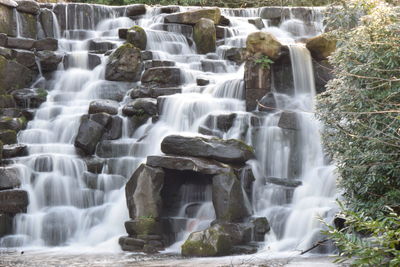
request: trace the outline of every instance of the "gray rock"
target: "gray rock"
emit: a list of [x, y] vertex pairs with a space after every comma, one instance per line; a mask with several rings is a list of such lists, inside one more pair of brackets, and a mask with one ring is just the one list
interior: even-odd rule
[[27, 156], [28, 154], [28, 150], [26, 145], [22, 144], [12, 144], [10, 145], [4, 145], [3, 148], [2, 154], [3, 158], [8, 159], [6, 158], [20, 157]]
[[90, 114], [99, 113], [103, 112], [111, 115], [115, 115], [118, 113], [118, 109], [119, 105], [118, 102], [110, 100], [95, 100], [90, 103], [88, 113]]
[[145, 50], [146, 49], [147, 41], [147, 37], [146, 33], [143, 28], [142, 28], [139, 26], [134, 26], [128, 30], [127, 33], [126, 38], [127, 42], [133, 44], [133, 45], [141, 50]]
[[269, 92], [259, 101], [258, 110], [261, 111], [268, 112], [272, 112], [276, 111], [277, 104], [276, 101], [274, 94], [274, 93]]
[[134, 173], [126, 184], [125, 191], [130, 218], [159, 218], [161, 215], [162, 203], [161, 194], [161, 190], [164, 184], [164, 171], [160, 168], [156, 168], [143, 164], [142, 163]]
[[218, 24], [220, 20], [221, 16], [221, 12], [220, 12], [219, 8], [203, 8], [199, 9], [195, 9], [183, 12], [181, 12], [165, 16], [163, 20], [167, 23], [173, 23], [184, 24], [195, 25], [200, 19], [205, 18], [212, 20], [214, 24]]
[[270, 230], [270, 225], [267, 219], [268, 218], [262, 217], [257, 217], [259, 218], [255, 218], [251, 219], [251, 223], [255, 226], [253, 226], [253, 231], [254, 241], [260, 242], [264, 241], [265, 234], [267, 234]]
[[298, 130], [298, 121], [296, 113], [292, 112], [282, 112], [278, 124], [279, 127], [284, 129], [293, 130]]
[[125, 12], [126, 16], [135, 16], [144, 15], [146, 12], [146, 6], [143, 4], [133, 4], [135, 5], [131, 5], [127, 6]]
[[115, 140], [121, 138], [122, 134], [122, 127], [123, 123], [122, 118], [121, 118], [118, 116], [112, 116], [110, 122], [106, 128], [105, 132], [103, 135], [102, 139], [107, 140]]
[[147, 156], [147, 165], [154, 167], [161, 167], [167, 169], [177, 170], [182, 171], [192, 171], [201, 173], [206, 174], [217, 174], [229, 172], [232, 170], [228, 166], [213, 160], [211, 160], [200, 158], [191, 157], [175, 156], [165, 155], [167, 156]]
[[104, 127], [107, 127], [109, 124], [111, 120], [111, 116], [109, 114], [103, 112], [101, 113], [90, 114], [89, 116], [89, 119], [93, 121], [98, 123], [99, 124]]
[[302, 181], [291, 179], [283, 178], [269, 177], [264, 178], [264, 179], [266, 183], [269, 183], [282, 186], [289, 187], [297, 187], [301, 185], [302, 185]]
[[20, 118], [16, 118], [6, 117], [2, 116], [1, 118], [0, 116], [0, 130], [13, 130], [17, 132], [23, 129], [25, 129], [27, 121], [22, 117]]
[[217, 138], [190, 137], [175, 135], [171, 135], [164, 138], [161, 144], [161, 149], [163, 153], [170, 154], [208, 158], [227, 163], [242, 163], [254, 157], [254, 153], [252, 148], [241, 141], [233, 139], [225, 140]]
[[[16, 3], [14, 1], [2, 0], [0, 0], [2, 2], [0, 5], [0, 33], [4, 33], [6, 35], [11, 36], [15, 36], [17, 35], [16, 28], [16, 22], [13, 13], [14, 13], [12, 3]], [[3, 4], [5, 3], [9, 2], [8, 3], [10, 4]]]
[[0, 191], [0, 213], [4, 213], [13, 214], [19, 213], [26, 212], [29, 202], [28, 195], [27, 191], [23, 190], [3, 190], [5, 191]]
[[181, 72], [179, 68], [173, 67], [158, 67], [152, 68], [146, 70], [143, 74], [141, 78], [142, 85], [146, 87], [156, 87], [161, 88], [176, 87], [182, 84]]
[[87, 170], [90, 172], [97, 174], [101, 173], [103, 168], [104, 163], [104, 159], [102, 159], [95, 157], [88, 157], [90, 158], [86, 158], [82, 159], [84, 160], [87, 167]]
[[261, 29], [265, 27], [265, 26], [261, 18], [251, 18], [253, 19], [248, 19], [248, 22], [251, 24], [255, 25], [257, 29], [261, 30]]
[[40, 51], [36, 52], [36, 56], [38, 57], [39, 61], [39, 63], [43, 72], [51, 72], [57, 70], [59, 64], [62, 60], [63, 59], [63, 55], [59, 53], [51, 51]]
[[119, 28], [118, 31], [118, 35], [120, 39], [126, 39], [127, 37], [128, 28]]
[[33, 70], [37, 70], [37, 65], [35, 55], [33, 52], [24, 50], [14, 49], [12, 51], [12, 56], [17, 62], [26, 67]]
[[12, 233], [12, 225], [13, 221], [12, 216], [11, 216], [7, 214], [0, 214], [0, 238], [4, 236]]
[[15, 188], [20, 187], [21, 183], [19, 179], [20, 174], [18, 169], [16, 167], [10, 166], [12, 167], [0, 167], [0, 190], [14, 189]]
[[[2, 56], [7, 59], [11, 59], [13, 57], [12, 54], [12, 50], [8, 48], [2, 47], [1, 46], [2, 46], [0, 42], [0, 57], [1, 56]], [[5, 45], [4, 43], [3, 47]], [[0, 37], [1, 38], [1, 34]], [[0, 41], [1, 43], [1, 40]]]
[[140, 98], [134, 100], [123, 107], [122, 112], [124, 115], [129, 116], [152, 116], [157, 114], [157, 103], [156, 99], [150, 98]]
[[10, 0], [0, 0], [0, 5], [6, 6], [9, 7], [14, 8], [18, 6], [18, 3], [16, 1]]
[[237, 115], [236, 113], [230, 113], [230, 114], [208, 115], [204, 123], [204, 125], [211, 129], [215, 129], [219, 130], [223, 132], [227, 132], [233, 125]]
[[112, 42], [108, 41], [105, 41], [101, 39], [93, 39], [89, 41], [88, 46], [90, 51], [93, 51], [97, 53], [105, 53], [106, 51], [114, 49], [116, 45]]
[[58, 48], [58, 40], [53, 38], [48, 38], [50, 37], [43, 39], [35, 41], [34, 45], [33, 47], [38, 51], [48, 50], [51, 51], [56, 51]]
[[28, 38], [20, 38], [8, 37], [6, 46], [10, 48], [14, 48], [19, 49], [29, 50], [33, 48], [35, 41], [34, 39]]
[[0, 132], [0, 139], [3, 144], [14, 144], [18, 141], [17, 140], [16, 132], [12, 130], [3, 130], [1, 131]]
[[104, 132], [104, 127], [100, 124], [94, 121], [87, 118], [88, 117], [83, 117], [74, 143], [75, 147], [79, 148], [87, 155], [93, 155], [94, 152], [98, 142], [100, 141], [102, 136]]
[[132, 99], [141, 98], [156, 98], [160, 96], [164, 96], [176, 94], [182, 92], [182, 88], [154, 88], [142, 87], [138, 87], [140, 88], [136, 88], [131, 91], [130, 96]]
[[133, 82], [139, 80], [142, 69], [142, 63], [140, 50], [131, 44], [125, 44], [121, 46], [110, 55], [106, 67], [106, 73], [105, 75], [107, 80], [116, 81], [122, 81]]
[[15, 90], [11, 93], [17, 105], [18, 106], [22, 108], [38, 108], [42, 103], [46, 101], [47, 95], [47, 91], [43, 89], [34, 88], [32, 89], [21, 89]]
[[20, 19], [20, 27], [21, 31], [20, 33], [22, 37], [37, 39], [38, 32], [37, 21], [37, 16], [32, 14], [26, 13], [19, 13]]
[[225, 173], [213, 176], [213, 203], [216, 214], [217, 220], [222, 221], [232, 222], [243, 221], [247, 217], [251, 215], [251, 212], [246, 204], [249, 204], [243, 188], [240, 181], [235, 174], [231, 173]]
[[209, 84], [211, 82], [207, 79], [199, 78], [196, 79], [196, 84], [199, 86], [205, 86]]
[[34, 170], [37, 172], [52, 172], [53, 170], [53, 159], [51, 155], [39, 155], [35, 160], [34, 166]]
[[40, 12], [39, 19], [43, 30], [44, 32], [45, 37], [50, 37], [55, 38], [54, 19], [53, 14], [51, 10], [46, 8], [44, 8], [40, 10]]
[[148, 68], [163, 67], [170, 67], [175, 66], [175, 62], [174, 61], [158, 60], [153, 60], [149, 61], [146, 61], [144, 65], [145, 70], [150, 69]]
[[193, 36], [194, 41], [196, 45], [197, 51], [200, 54], [205, 54], [213, 52], [215, 52], [216, 48], [216, 30], [213, 21], [209, 19], [203, 18], [201, 18], [195, 25], [194, 27]]
[[18, 0], [18, 1], [17, 11], [31, 14], [36, 15], [38, 15], [40, 10], [39, 4], [35, 1], [29, 0]]
[[225, 59], [232, 61], [239, 65], [243, 63], [244, 61], [242, 54], [243, 52], [243, 48], [238, 48], [232, 47], [234, 48], [229, 48], [229, 49], [225, 51], [224, 56]]

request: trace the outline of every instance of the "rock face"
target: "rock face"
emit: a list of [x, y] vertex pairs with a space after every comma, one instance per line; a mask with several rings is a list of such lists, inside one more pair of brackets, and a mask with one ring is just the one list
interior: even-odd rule
[[195, 24], [193, 34], [194, 41], [196, 45], [197, 51], [200, 54], [206, 54], [211, 52], [215, 52], [216, 46], [216, 30], [213, 21], [209, 19], [203, 18], [202, 18]]
[[95, 151], [98, 142], [100, 141], [105, 129], [103, 125], [91, 119], [87, 116], [83, 116], [82, 120], [74, 143], [75, 147], [79, 148], [83, 151], [88, 155], [92, 155]]
[[272, 34], [264, 32], [255, 32], [250, 34], [249, 34], [246, 41], [246, 48], [249, 53], [254, 54], [259, 53], [268, 57], [273, 60], [277, 59], [279, 57], [282, 45], [280, 43]]
[[155, 168], [142, 164], [134, 173], [126, 185], [125, 189], [129, 213], [131, 218], [139, 218], [144, 217], [159, 218], [161, 214], [162, 202], [160, 193], [164, 183], [164, 171], [160, 168]]
[[106, 71], [105, 75], [107, 80], [116, 81], [123, 81], [132, 82], [140, 80], [140, 76], [142, 69], [142, 63], [140, 50], [131, 44], [125, 44], [121, 46], [110, 55], [106, 67]]
[[143, 28], [142, 28], [139, 26], [134, 26], [128, 30], [126, 36], [126, 38], [127, 42], [133, 45], [141, 50], [145, 50], [146, 49], [147, 41], [147, 37], [146, 33]]
[[13, 15], [13, 9], [17, 4], [13, 1], [9, 1], [15, 3], [15, 6], [4, 5], [2, 2], [0, 5], [0, 33], [4, 33], [10, 36], [16, 36], [16, 32], [15, 21]]
[[19, 187], [21, 183], [18, 177], [19, 177], [19, 171], [14, 167], [1, 167], [0, 170], [0, 190], [14, 189], [15, 188]]
[[38, 108], [42, 103], [46, 101], [47, 95], [47, 91], [43, 89], [33, 88], [35, 89], [25, 89], [13, 90], [12, 95], [14, 98], [16, 103], [19, 107], [26, 108]]
[[204, 9], [189, 10], [191, 11], [182, 12], [165, 16], [164, 20], [168, 23], [175, 23], [184, 24], [195, 25], [200, 19], [205, 18], [212, 20], [214, 24], [218, 24], [220, 20], [221, 16], [221, 11], [217, 8], [202, 8]]
[[62, 60], [63, 59], [63, 55], [59, 53], [47, 50], [43, 51], [40, 51], [36, 52], [36, 56], [38, 57], [41, 68], [43, 72], [51, 72], [57, 70], [59, 64]]
[[245, 89], [246, 111], [252, 111], [257, 108], [257, 101], [261, 100], [271, 89], [271, 72], [270, 68], [266, 68], [256, 62], [257, 59], [251, 58], [246, 61], [245, 66], [244, 80], [245, 84]]
[[26, 212], [27, 207], [29, 203], [28, 195], [26, 191], [22, 190], [2, 190], [4, 191], [0, 191], [0, 213], [5, 213], [14, 214], [24, 212]]
[[176, 135], [172, 135], [164, 138], [161, 144], [161, 150], [165, 153], [186, 156], [203, 157], [217, 160], [218, 161], [226, 163], [242, 163], [254, 157], [253, 149], [240, 141], [234, 139], [224, 140], [217, 138], [189, 137]]
[[325, 60], [335, 51], [336, 47], [336, 40], [327, 37], [327, 36], [323, 34], [318, 36], [311, 38], [306, 41], [306, 47], [311, 53], [312, 57], [316, 59], [317, 60]]
[[188, 238], [182, 246], [182, 255], [187, 256], [208, 257], [230, 255], [232, 247], [232, 242], [228, 233], [224, 232], [223, 227], [216, 225], [205, 230], [191, 233]]
[[29, 0], [19, 0], [18, 3], [18, 5], [16, 9], [20, 12], [27, 13], [34, 15], [38, 15], [40, 10], [39, 4], [35, 1]]
[[151, 68], [145, 71], [142, 76], [141, 81], [143, 86], [150, 87], [157, 87], [161, 88], [176, 87], [182, 85], [181, 72], [179, 68], [171, 67], [157, 67], [155, 68]]
[[35, 75], [31, 70], [20, 64], [12, 60], [8, 60], [2, 56], [0, 56], [0, 92], [9, 92], [15, 89], [24, 88], [28, 86], [33, 80]]
[[33, 47], [38, 51], [48, 50], [52, 51], [56, 51], [58, 48], [58, 40], [53, 38], [44, 38], [46, 39], [36, 40]]
[[142, 15], [146, 13], [146, 6], [143, 4], [137, 4], [133, 5], [130, 5], [126, 7], [126, 15], [129, 16], [135, 16]]
[[221, 221], [236, 222], [241, 221], [252, 214], [246, 204], [250, 204], [246, 198], [246, 196], [240, 181], [235, 174], [231, 173], [227, 173], [225, 174], [220, 174], [213, 177], [213, 203], [216, 214], [217, 220]]

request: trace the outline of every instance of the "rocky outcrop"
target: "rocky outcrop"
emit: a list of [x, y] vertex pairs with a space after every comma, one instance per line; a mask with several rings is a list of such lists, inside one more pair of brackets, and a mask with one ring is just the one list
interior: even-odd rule
[[251, 147], [240, 141], [234, 139], [226, 140], [215, 138], [191, 137], [172, 135], [164, 138], [161, 144], [161, 150], [165, 153], [186, 156], [202, 157], [207, 158], [214, 159], [221, 162], [228, 163], [242, 163], [254, 157], [254, 153]]
[[17, 11], [34, 15], [38, 15], [40, 10], [40, 6], [39, 5], [36, 1], [28, 0], [18, 0], [18, 6], [16, 7]]
[[200, 19], [204, 18], [212, 20], [214, 24], [218, 24], [220, 20], [221, 16], [221, 11], [217, 8], [201, 8], [203, 9], [188, 10], [190, 11], [180, 12], [178, 13], [165, 16], [164, 21], [168, 23], [175, 23], [184, 24], [195, 25]]
[[15, 1], [9, 0], [3, 0], [0, 4], [0, 33], [4, 33], [10, 36], [16, 36], [16, 25], [13, 14], [13, 8], [14, 8], [18, 5]]
[[126, 34], [126, 38], [127, 42], [133, 45], [141, 50], [145, 50], [146, 49], [147, 41], [147, 37], [146, 33], [142, 27], [138, 26], [133, 26], [128, 30]]
[[181, 69], [174, 67], [158, 67], [152, 68], [146, 70], [143, 74], [141, 78], [142, 85], [146, 87], [155, 88], [155, 87], [162, 88], [175, 87], [180, 86], [183, 82], [181, 76]]
[[310, 51], [313, 58], [317, 60], [326, 60], [336, 49], [336, 41], [332, 37], [328, 37], [326, 34], [323, 34], [306, 40], [306, 48]]
[[10, 92], [15, 89], [24, 88], [28, 86], [34, 79], [35, 75], [31, 70], [15, 61], [9, 60], [2, 56], [0, 56], [0, 92]]
[[261, 54], [269, 57], [270, 59], [275, 60], [279, 58], [282, 46], [280, 43], [272, 34], [264, 32], [256, 32], [249, 34], [246, 41], [246, 48], [247, 52], [254, 55], [255, 54]]
[[124, 44], [117, 49], [109, 56], [108, 61], [106, 67], [105, 75], [107, 80], [114, 81], [125, 81], [130, 82], [139, 81], [141, 72], [143, 67], [140, 50], [131, 44]]
[[209, 19], [203, 18], [201, 18], [195, 25], [194, 27], [193, 36], [194, 41], [196, 45], [197, 51], [200, 54], [206, 54], [211, 52], [215, 52], [216, 48], [216, 30], [213, 21]]
[[15, 167], [1, 167], [0, 170], [0, 190], [14, 189], [15, 188], [20, 187], [21, 183], [19, 179], [20, 174], [17, 168]]

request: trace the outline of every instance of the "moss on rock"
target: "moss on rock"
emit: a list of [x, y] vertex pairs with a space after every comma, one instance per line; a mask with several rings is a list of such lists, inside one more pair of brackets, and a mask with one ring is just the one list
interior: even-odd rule
[[306, 45], [307, 49], [311, 52], [311, 54], [315, 59], [320, 60], [326, 60], [336, 49], [336, 40], [330, 37], [329, 38], [326, 34], [322, 34], [317, 36], [310, 38], [306, 41]]
[[194, 41], [196, 45], [197, 51], [200, 54], [206, 54], [211, 52], [215, 52], [216, 48], [216, 30], [213, 21], [209, 19], [205, 18], [202, 18], [195, 24], [193, 34]]
[[133, 44], [133, 45], [141, 50], [145, 50], [147, 45], [147, 36], [145, 30], [141, 27], [136, 25], [132, 27], [127, 31], [127, 43]]
[[252, 55], [259, 54], [267, 56], [271, 59], [276, 60], [280, 56], [282, 45], [271, 33], [261, 32], [255, 32], [248, 35], [246, 42], [246, 50], [248, 54]]

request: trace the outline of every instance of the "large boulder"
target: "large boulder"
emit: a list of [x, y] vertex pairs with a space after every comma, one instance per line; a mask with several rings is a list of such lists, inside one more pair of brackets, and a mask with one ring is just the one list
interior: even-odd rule
[[146, 13], [146, 6], [143, 4], [133, 4], [135, 5], [131, 5], [127, 6], [125, 12], [126, 16], [137, 16], [142, 15]]
[[21, 89], [15, 90], [11, 93], [18, 107], [25, 108], [38, 108], [42, 103], [46, 101], [47, 95], [47, 91], [41, 88], [28, 88], [24, 89]]
[[4, 144], [13, 144], [17, 142], [17, 140], [16, 131], [12, 130], [3, 130], [1, 131], [0, 132], [0, 141]]
[[12, 233], [12, 225], [13, 221], [12, 216], [11, 216], [7, 214], [0, 214], [0, 238], [4, 236]]
[[328, 58], [336, 49], [336, 40], [327, 36], [326, 34], [322, 34], [308, 39], [306, 41], [306, 47], [311, 53], [312, 57], [316, 59], [317, 60], [324, 60]]
[[191, 137], [176, 135], [171, 135], [164, 138], [161, 144], [161, 149], [163, 153], [187, 156], [202, 157], [212, 159], [226, 163], [243, 163], [252, 158], [254, 158], [254, 153], [252, 148], [241, 141], [234, 139], [225, 140], [217, 138]]
[[203, 18], [201, 18], [195, 25], [194, 27], [193, 36], [194, 41], [196, 45], [197, 51], [200, 54], [206, 54], [211, 52], [215, 52], [216, 48], [216, 30], [213, 21], [209, 19]]
[[269, 57], [270, 59], [275, 60], [279, 58], [282, 46], [280, 42], [271, 34], [266, 32], [260, 32], [254, 32], [248, 35], [246, 42], [246, 48], [247, 52], [254, 55], [255, 54], [261, 54]]
[[0, 130], [13, 130], [18, 132], [26, 127], [27, 121], [25, 117], [14, 118], [5, 116], [1, 116], [0, 119]]
[[27, 156], [28, 154], [28, 149], [26, 145], [22, 144], [12, 144], [10, 145], [4, 145], [3, 148], [2, 155], [4, 159], [9, 158]]
[[20, 173], [16, 167], [0, 167], [0, 190], [4, 190], [16, 188], [20, 186], [21, 184], [19, 177]]
[[[16, 36], [16, 25], [13, 14], [13, 8], [17, 6], [17, 3], [11, 0], [2, 0], [0, 4], [0, 33], [4, 33], [10, 36]], [[4, 3], [8, 2], [8, 4]]]
[[52, 51], [56, 51], [58, 48], [58, 40], [53, 38], [46, 38], [44, 39], [36, 40], [33, 47], [38, 51], [48, 50]]
[[143, 67], [140, 50], [131, 44], [128, 43], [121, 46], [112, 53], [109, 57], [107, 62], [105, 75], [107, 80], [116, 81], [123, 81], [132, 82], [139, 81], [141, 72]]
[[6, 46], [10, 48], [23, 49], [28, 50], [32, 49], [35, 42], [35, 40], [31, 38], [20, 38], [8, 37], [7, 40]]
[[221, 18], [221, 13], [219, 9], [220, 8], [201, 8], [203, 9], [188, 10], [190, 11], [181, 12], [165, 16], [164, 21], [168, 23], [173, 23], [184, 24], [195, 25], [200, 19], [205, 18], [212, 20], [214, 24], [218, 24]]
[[133, 45], [141, 50], [145, 50], [146, 49], [147, 41], [147, 37], [146, 33], [142, 27], [136, 25], [132, 27], [127, 31], [126, 38], [127, 42]]
[[122, 112], [124, 115], [129, 116], [144, 116], [148, 117], [153, 116], [157, 114], [157, 100], [153, 98], [138, 98], [129, 103], [123, 107]]
[[43, 72], [51, 72], [57, 70], [59, 64], [62, 60], [63, 59], [63, 55], [59, 53], [47, 50], [43, 51], [38, 51], [37, 50], [36, 55], [39, 60], [39, 63]]
[[40, 10], [40, 6], [39, 5], [36, 1], [28, 0], [19, 0], [17, 1], [18, 5], [16, 9], [20, 12], [27, 13], [34, 15], [38, 15]]
[[10, 51], [12, 51], [12, 56], [15, 61], [28, 68], [32, 70], [37, 70], [37, 66], [35, 54], [33, 52], [24, 50], [14, 49]]
[[10, 92], [14, 89], [24, 88], [30, 85], [33, 80], [35, 76], [34, 72], [19, 63], [12, 60], [8, 60], [2, 56], [0, 56], [0, 93]]
[[111, 115], [115, 115], [118, 113], [118, 109], [119, 105], [118, 102], [110, 100], [95, 100], [90, 103], [88, 113], [91, 114], [99, 113], [103, 112]]
[[208, 174], [212, 175], [224, 173], [228, 173], [232, 170], [228, 166], [219, 162], [212, 160], [200, 158], [192, 157], [175, 156], [171, 156], [165, 155], [167, 156], [147, 156], [147, 166], [166, 168], [164, 169], [169, 169], [181, 171], [191, 171], [198, 172], [204, 174]]
[[15, 214], [17, 213], [26, 212], [29, 202], [28, 195], [27, 191], [23, 190], [2, 190], [4, 191], [0, 191], [0, 213], [4, 213]]
[[212, 191], [213, 199], [213, 204], [216, 214], [217, 220], [222, 221], [233, 222], [242, 221], [246, 218], [251, 215], [251, 211], [249, 209], [249, 202], [240, 181], [233, 172], [231, 173], [227, 173], [215, 175], [213, 178], [213, 187]]
[[74, 143], [75, 147], [79, 148], [87, 155], [93, 155], [98, 142], [100, 141], [105, 129], [100, 123], [90, 119], [88, 116], [84, 116], [81, 121], [81, 123]]
[[161, 88], [174, 87], [181, 86], [182, 82], [181, 72], [179, 68], [173, 67], [157, 67], [155, 68], [151, 68], [146, 70], [143, 74], [141, 80], [143, 86], [150, 87], [156, 87]]
[[144, 217], [159, 218], [161, 214], [162, 203], [161, 194], [161, 190], [164, 184], [164, 171], [160, 168], [155, 168], [142, 164], [134, 173], [126, 185], [125, 190], [128, 208], [130, 217], [139, 219]]
[[187, 239], [182, 246], [182, 256], [200, 257], [204, 257], [223, 256], [231, 254], [232, 247], [233, 245], [229, 233], [225, 232], [223, 227], [219, 225], [215, 225], [205, 230], [191, 233]]

